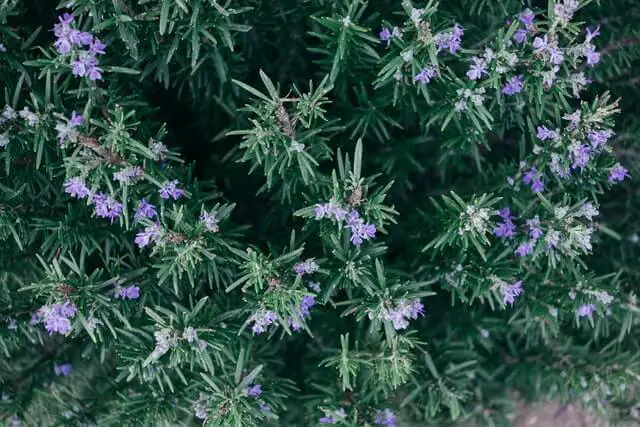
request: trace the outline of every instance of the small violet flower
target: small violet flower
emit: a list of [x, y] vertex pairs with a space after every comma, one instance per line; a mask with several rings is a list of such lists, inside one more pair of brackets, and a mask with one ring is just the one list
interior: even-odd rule
[[294, 266], [294, 270], [298, 275], [311, 274], [315, 273], [318, 269], [319, 267], [317, 263], [311, 258], [301, 263], [298, 263]]
[[498, 215], [502, 217], [503, 221], [502, 223], [497, 224], [497, 226], [494, 230], [494, 235], [501, 238], [511, 238], [515, 236], [516, 228], [515, 224], [513, 222], [509, 207], [506, 207], [499, 211], [498, 210]]
[[123, 213], [123, 206], [110, 196], [106, 195], [102, 193], [98, 193], [93, 195], [92, 202], [95, 206], [95, 212], [96, 216], [103, 218], [109, 218], [112, 222]]
[[80, 199], [83, 199], [90, 195], [91, 195], [91, 191], [87, 188], [83, 180], [77, 177], [73, 177], [66, 181], [63, 185], [66, 193], [73, 197]]
[[139, 203], [134, 216], [134, 221], [138, 221], [143, 218], [152, 218], [158, 215], [157, 214], [156, 207], [148, 202], [144, 197]]
[[610, 170], [608, 180], [610, 183], [621, 182], [626, 178], [630, 176], [627, 169], [623, 167], [620, 163], [616, 163]]
[[179, 181], [174, 179], [173, 181], [165, 182], [162, 186], [159, 191], [161, 198], [166, 199], [173, 198], [171, 199], [176, 200], [185, 194], [184, 190], [177, 188]]
[[277, 320], [277, 316], [275, 312], [268, 310], [260, 310], [252, 315], [249, 320], [254, 322], [254, 325], [252, 326], [252, 330], [254, 334], [260, 334], [265, 332], [267, 328]]
[[207, 232], [217, 233], [219, 230], [219, 221], [216, 217], [215, 213], [204, 212], [199, 218], [201, 223], [204, 227]]
[[522, 281], [517, 281], [510, 285], [506, 284], [502, 285], [500, 289], [503, 299], [503, 303], [513, 305], [515, 301], [515, 299], [523, 293], [522, 285]]
[[578, 317], [591, 317], [596, 309], [595, 305], [593, 304], [582, 304], [576, 311], [576, 313]]
[[415, 75], [414, 80], [414, 82], [419, 82], [424, 85], [428, 84], [433, 78], [437, 76], [437, 72], [435, 68], [431, 67], [424, 67], [419, 73]]
[[523, 175], [523, 183], [531, 185], [531, 190], [535, 193], [540, 192], [544, 190], [544, 185], [542, 181], [542, 176], [538, 173], [536, 168], [532, 167], [530, 170]]
[[246, 389], [247, 395], [250, 397], [259, 397], [262, 393], [261, 385], [259, 384], [254, 384]]
[[389, 427], [395, 427], [397, 418], [395, 414], [389, 409], [382, 410], [376, 410], [375, 425], [383, 425]]
[[503, 88], [502, 93], [508, 96], [512, 96], [521, 92], [524, 88], [524, 75], [517, 75], [519, 76], [514, 76], [509, 79]]
[[136, 237], [134, 241], [138, 246], [139, 248], [143, 248], [147, 246], [152, 242], [157, 243], [162, 236], [163, 229], [158, 222], [153, 225], [146, 227], [144, 231], [137, 233]]
[[120, 297], [124, 299], [134, 300], [139, 298], [140, 294], [139, 293], [140, 288], [138, 286], [132, 285], [131, 286], [125, 287], [120, 287], [116, 290], [118, 291], [117, 297]]

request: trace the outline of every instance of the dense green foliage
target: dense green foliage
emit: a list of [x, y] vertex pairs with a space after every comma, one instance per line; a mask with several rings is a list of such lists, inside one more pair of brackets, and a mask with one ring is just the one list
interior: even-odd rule
[[9, 425], [209, 425], [214, 426], [293, 425], [445, 425], [469, 418], [481, 424], [508, 424], [513, 389], [532, 399], [579, 401], [618, 423], [637, 417], [640, 381], [640, 313], [635, 292], [640, 275], [640, 205], [638, 195], [640, 120], [640, 1], [586, 1], [448, 0], [419, 2], [380, 0], [63, 0], [0, 0], [0, 85], [4, 97], [0, 125], [0, 418]]

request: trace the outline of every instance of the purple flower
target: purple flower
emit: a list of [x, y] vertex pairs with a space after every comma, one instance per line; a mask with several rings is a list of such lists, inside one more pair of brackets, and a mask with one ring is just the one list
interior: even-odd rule
[[303, 262], [295, 264], [294, 269], [297, 275], [311, 274], [315, 273], [319, 267], [317, 263], [311, 258]]
[[199, 218], [205, 229], [210, 232], [217, 233], [219, 230], [219, 224], [218, 226], [219, 221], [216, 217], [216, 215], [212, 213], [204, 212]]
[[64, 304], [55, 304], [44, 306], [39, 309], [39, 314], [42, 316], [44, 325], [50, 335], [56, 332], [65, 335], [71, 331], [71, 323], [69, 319], [75, 316], [77, 310], [74, 304], [67, 300]]
[[270, 405], [264, 402], [260, 402], [259, 405], [260, 410], [263, 412], [271, 412], [271, 408]]
[[503, 88], [502, 92], [504, 95], [511, 96], [520, 93], [524, 88], [524, 75], [517, 75], [519, 76], [514, 76], [509, 79]]
[[535, 37], [533, 41], [533, 47], [535, 50], [534, 54], [535, 53], [541, 53], [547, 49], [548, 47], [548, 39], [547, 35], [545, 35], [541, 38], [539, 37]]
[[303, 316], [307, 316], [308, 315], [311, 308], [316, 304], [315, 297], [312, 295], [305, 295], [302, 299], [300, 305], [300, 310]]
[[122, 214], [123, 206], [110, 196], [108, 196], [102, 193], [98, 193], [93, 196], [92, 201], [95, 205], [95, 212], [96, 216], [103, 218], [109, 218], [112, 224], [116, 217], [118, 217]]
[[582, 170], [587, 164], [590, 158], [591, 148], [588, 144], [583, 144], [577, 146], [570, 150], [570, 155], [572, 159], [572, 163], [571, 168], [574, 169], [580, 168]]
[[319, 419], [319, 423], [324, 424], [336, 424], [337, 422], [338, 421], [334, 418], [330, 416], [324, 416]]
[[207, 407], [206, 407], [205, 403], [202, 402], [198, 402], [194, 407], [194, 413], [197, 419], [206, 419], [208, 415]]
[[95, 37], [91, 43], [89, 51], [94, 54], [105, 54], [104, 50], [106, 47], [106, 45], [96, 38]]
[[584, 304], [577, 308], [576, 313], [578, 317], [591, 317], [594, 312], [596, 308], [594, 304]]
[[375, 424], [380, 425], [384, 425], [388, 427], [396, 427], [396, 415], [389, 409], [385, 409], [383, 410], [376, 410]]
[[67, 363], [65, 364], [59, 365], [55, 365], [54, 367], [54, 371], [57, 376], [69, 376], [72, 370], [72, 364]]
[[434, 39], [438, 52], [445, 50], [449, 50], [450, 54], [455, 54], [461, 47], [461, 39], [465, 31], [456, 23], [451, 30], [439, 33], [435, 35]]
[[350, 240], [354, 245], [358, 246], [362, 244], [364, 240], [375, 238], [376, 229], [373, 224], [364, 223], [364, 220], [360, 217], [358, 212], [354, 210], [349, 215], [347, 219], [347, 223], [346, 228], [350, 229], [352, 234], [351, 235]]
[[90, 195], [91, 195], [91, 191], [87, 188], [83, 180], [77, 177], [73, 177], [66, 181], [63, 185], [65, 189], [65, 193], [69, 194], [72, 197], [83, 199]]
[[631, 177], [630, 176], [627, 169], [623, 167], [620, 163], [616, 163], [610, 170], [608, 180], [610, 183], [621, 182], [627, 177]]
[[83, 77], [89, 74], [90, 70], [94, 68], [97, 64], [97, 60], [93, 55], [86, 53], [81, 53], [72, 64], [72, 75], [79, 77]]
[[503, 221], [502, 223], [497, 224], [497, 226], [494, 230], [494, 235], [501, 238], [511, 238], [515, 236], [516, 228], [515, 224], [512, 222], [512, 218], [510, 210], [508, 207], [506, 207], [499, 211], [498, 210], [498, 215], [502, 217]]
[[595, 28], [593, 32], [592, 33], [590, 28], [587, 28], [586, 30], [585, 41], [587, 42], [591, 42], [596, 36], [600, 35], [600, 26], [599, 26]]
[[554, 46], [549, 49], [549, 54], [550, 62], [555, 65], [558, 65], [562, 63], [564, 59], [564, 54], [560, 48]]
[[529, 27], [533, 25], [533, 21], [535, 17], [535, 13], [529, 9], [524, 9], [520, 14], [518, 18], [519, 21], [527, 27]]
[[391, 32], [387, 27], [383, 27], [379, 34], [379, 37], [382, 42], [386, 42], [388, 47], [390, 43], [392, 36]]
[[514, 252], [518, 257], [523, 257], [529, 255], [533, 253], [534, 245], [534, 241], [529, 241], [522, 243], [518, 246]]
[[133, 285], [131, 286], [118, 288], [118, 296], [124, 299], [127, 299], [131, 300], [138, 299], [140, 295], [138, 290], [140, 290], [138, 286]]
[[502, 285], [500, 290], [503, 298], [503, 303], [513, 305], [515, 301], [516, 297], [520, 296], [523, 292], [522, 285], [522, 281], [517, 281], [510, 285], [506, 284]]
[[321, 219], [329, 215], [329, 204], [316, 204], [314, 208], [315, 216], [316, 214], [316, 219]]
[[152, 218], [158, 215], [155, 206], [151, 204], [144, 198], [139, 201], [139, 203], [134, 216], [134, 220], [137, 221], [143, 218]]
[[542, 141], [547, 140], [554, 140], [558, 137], [558, 133], [543, 126], [538, 126], [536, 135], [538, 139]]
[[257, 397], [261, 395], [262, 393], [261, 385], [259, 384], [254, 384], [246, 389], [247, 395], [250, 397]]
[[535, 216], [535, 217], [526, 221], [526, 224], [529, 229], [529, 235], [533, 240], [537, 240], [543, 235], [543, 231], [540, 227], [540, 220], [538, 215]]
[[165, 182], [162, 186], [159, 191], [161, 198], [166, 199], [173, 198], [173, 200], [177, 200], [179, 198], [184, 194], [184, 190], [177, 188], [178, 180], [172, 180], [174, 181]]
[[600, 53], [596, 51], [596, 47], [592, 45], [586, 46], [583, 52], [586, 58], [586, 61], [588, 65], [593, 66], [599, 62], [601, 57]]
[[516, 30], [513, 36], [513, 38], [517, 43], [521, 44], [525, 42], [527, 38], [528, 31], [525, 29], [520, 29]]
[[138, 246], [139, 248], [143, 248], [150, 244], [151, 242], [155, 242], [159, 241], [162, 235], [163, 228], [161, 227], [159, 223], [157, 223], [150, 226], [147, 226], [144, 231], [137, 233], [136, 237], [134, 241]]
[[84, 117], [81, 115], [77, 115], [75, 111], [73, 111], [72, 114], [70, 121], [70, 126], [73, 127], [82, 126], [85, 122]]
[[270, 310], [260, 310], [252, 315], [249, 320], [254, 322], [254, 325], [252, 326], [252, 330], [254, 334], [260, 334], [266, 331], [267, 327], [274, 323], [277, 319], [276, 313]]
[[113, 174], [113, 179], [121, 183], [122, 184], [126, 184], [139, 177], [144, 174], [143, 170], [138, 166], [134, 166], [132, 167], [127, 167]]
[[435, 68], [431, 67], [424, 67], [419, 73], [415, 75], [414, 80], [414, 82], [419, 82], [424, 85], [430, 82], [437, 74], [437, 72]]
[[530, 170], [523, 175], [523, 183], [531, 185], [531, 190], [535, 193], [540, 192], [544, 190], [544, 185], [542, 181], [542, 176], [538, 173], [536, 168], [532, 167]]
[[593, 148], [597, 148], [601, 146], [606, 144], [610, 138], [614, 135], [613, 131], [609, 129], [605, 130], [600, 130], [589, 132], [587, 136]]
[[478, 57], [471, 58], [472, 63], [470, 67], [466, 74], [470, 80], [477, 80], [481, 78], [483, 74], [488, 74], [486, 70], [487, 66], [487, 62], [483, 59]]
[[102, 74], [103, 70], [95, 65], [90, 68], [88, 72], [88, 76], [91, 81], [95, 81], [103, 79], [102, 78]]

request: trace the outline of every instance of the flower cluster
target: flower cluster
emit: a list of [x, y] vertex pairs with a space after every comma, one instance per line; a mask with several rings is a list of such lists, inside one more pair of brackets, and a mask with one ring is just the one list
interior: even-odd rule
[[536, 167], [533, 167], [524, 173], [522, 179], [524, 183], [530, 185], [532, 193], [538, 193], [544, 191], [543, 174], [539, 173]]
[[153, 218], [157, 216], [157, 211], [155, 206], [150, 203], [143, 197], [139, 202], [134, 217], [134, 221], [138, 221], [143, 218]]
[[417, 319], [419, 316], [424, 314], [424, 305], [417, 299], [410, 300], [400, 299], [393, 308], [383, 308], [379, 311], [369, 310], [369, 319], [377, 318], [381, 320], [391, 321], [394, 328], [396, 330], [406, 329], [409, 325], [409, 319]]
[[179, 180], [169, 181], [164, 183], [159, 190], [160, 197], [165, 200], [171, 198], [174, 200], [176, 200], [185, 194], [184, 190], [177, 187]]
[[96, 216], [103, 218], [110, 218], [111, 223], [122, 214], [123, 210], [123, 205], [110, 196], [106, 195], [102, 193], [95, 193], [92, 198], [92, 202], [95, 206], [95, 212]]
[[522, 281], [517, 281], [511, 284], [510, 284], [499, 279], [494, 279], [502, 296], [504, 305], [505, 304], [513, 305], [516, 298], [524, 292], [522, 288]]
[[383, 425], [389, 427], [395, 427], [397, 418], [395, 414], [389, 409], [382, 410], [376, 410], [375, 423], [377, 425]]
[[295, 264], [294, 269], [297, 275], [311, 274], [315, 273], [319, 268], [318, 264], [317, 264], [312, 257], [300, 263]]
[[513, 36], [514, 41], [520, 44], [524, 43], [527, 39], [529, 33], [534, 31], [535, 28], [533, 22], [535, 15], [530, 9], [526, 9], [520, 13], [518, 19], [520, 26], [516, 31]]
[[577, 316], [580, 317], [592, 317], [592, 316], [596, 309], [596, 305], [590, 303], [588, 304], [584, 304], [578, 307], [576, 311]]
[[454, 27], [449, 30], [439, 33], [434, 36], [434, 41], [436, 46], [437, 52], [448, 50], [451, 54], [455, 54], [460, 50], [462, 41], [462, 37], [464, 33], [464, 29], [457, 24], [455, 24]]
[[207, 232], [217, 233], [219, 230], [219, 221], [214, 213], [205, 212], [199, 217], [200, 222], [204, 227]]
[[513, 217], [509, 208], [505, 207], [496, 213], [502, 218], [502, 222], [497, 224], [497, 226], [494, 230], [494, 235], [501, 238], [506, 238], [506, 239], [514, 237], [516, 232], [516, 227], [513, 221]]
[[310, 313], [310, 309], [316, 304], [315, 297], [312, 295], [305, 295], [302, 299], [299, 307], [296, 311], [296, 318], [292, 317], [288, 319], [288, 323], [291, 328], [296, 332], [300, 330], [301, 325], [297, 319], [303, 319], [309, 317]]
[[358, 247], [366, 240], [375, 238], [376, 229], [375, 225], [365, 222], [360, 216], [359, 212], [354, 209], [348, 211], [343, 208], [332, 199], [328, 203], [322, 204], [316, 204], [314, 209], [315, 213], [315, 218], [318, 220], [325, 218], [329, 218], [338, 222], [346, 221], [345, 227], [351, 231], [350, 242]]
[[254, 384], [246, 388], [246, 390], [247, 396], [257, 398], [255, 397], [259, 397], [262, 393], [262, 389], [260, 384]]
[[512, 69], [518, 64], [518, 57], [516, 54], [505, 49], [500, 49], [496, 52], [490, 48], [485, 48], [484, 52], [480, 56], [475, 56], [470, 59], [471, 63], [466, 75], [470, 80], [479, 80], [489, 75], [488, 70], [491, 69], [499, 74], [503, 74]]
[[135, 238], [134, 243], [141, 249], [147, 246], [151, 243], [157, 243], [161, 241], [164, 231], [163, 227], [159, 223], [155, 223], [151, 225], [144, 228], [145, 229], [137, 234]]
[[132, 285], [127, 287], [116, 287], [116, 298], [120, 298], [127, 299], [131, 300], [138, 299], [140, 295], [139, 293], [140, 289], [137, 285]]
[[57, 133], [58, 143], [62, 148], [68, 140], [73, 143], [77, 141], [79, 135], [76, 128], [82, 126], [85, 121], [83, 115], [77, 115], [75, 111], [73, 111], [70, 119], [65, 118], [64, 121], [57, 121], [55, 128]]
[[521, 92], [524, 88], [524, 75], [518, 75], [512, 77], [508, 79], [505, 85], [502, 90], [502, 94], [508, 96], [512, 96], [517, 94]]
[[83, 32], [71, 27], [74, 21], [74, 17], [67, 13], [59, 17], [59, 23], [54, 26], [53, 30], [57, 39], [54, 43], [55, 48], [60, 55], [71, 58], [72, 74], [78, 77], [87, 77], [92, 81], [101, 80], [103, 69], [99, 67], [99, 62], [96, 56], [104, 54], [105, 44], [88, 32]]
[[70, 319], [76, 316], [77, 308], [72, 302], [68, 300], [61, 304], [55, 304], [42, 306], [38, 311], [37, 317], [31, 319], [38, 322], [42, 321], [46, 329], [50, 335], [55, 332], [63, 335], [67, 335], [71, 331], [72, 327]]
[[136, 178], [141, 177], [144, 173], [142, 169], [138, 166], [129, 166], [113, 174], [113, 179], [121, 184], [128, 184]]
[[434, 78], [438, 75], [437, 69], [431, 66], [427, 66], [414, 76], [414, 82], [418, 82], [421, 84], [426, 85]]
[[273, 324], [278, 318], [277, 314], [270, 310], [263, 310], [258, 311], [252, 315], [249, 319], [250, 322], [253, 322], [252, 331], [255, 334], [261, 334], [265, 332], [269, 326]]

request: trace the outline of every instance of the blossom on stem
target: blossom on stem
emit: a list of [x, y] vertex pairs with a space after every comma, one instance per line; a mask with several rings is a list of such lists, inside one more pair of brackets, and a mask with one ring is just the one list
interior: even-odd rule
[[66, 193], [75, 198], [83, 199], [91, 195], [91, 191], [86, 186], [83, 180], [77, 177], [73, 177], [66, 181], [63, 185]]
[[98, 193], [93, 195], [92, 199], [92, 203], [95, 205], [95, 209], [94, 209], [96, 216], [104, 218], [109, 218], [112, 222], [123, 213], [123, 205], [110, 196], [106, 195], [102, 193]]
[[522, 285], [522, 281], [517, 281], [510, 285], [505, 283], [500, 287], [500, 291], [502, 295], [504, 305], [508, 304], [513, 305], [515, 301], [515, 299], [523, 293]]
[[510, 78], [505, 85], [502, 90], [503, 95], [512, 96], [521, 92], [524, 88], [524, 75], [518, 75]]
[[160, 197], [163, 199], [173, 198], [171, 199], [176, 200], [185, 194], [184, 190], [177, 187], [179, 180], [174, 180], [170, 181], [164, 183], [159, 190]]
[[157, 214], [156, 207], [148, 202], [144, 197], [139, 203], [134, 216], [134, 221], [138, 221], [142, 218], [152, 218], [158, 215]]
[[137, 233], [136, 237], [134, 241], [138, 246], [139, 248], [143, 248], [147, 246], [152, 242], [157, 243], [161, 239], [163, 231], [162, 226], [158, 223], [154, 224], [146, 227], [144, 231]]
[[395, 427], [397, 418], [395, 414], [389, 409], [382, 410], [376, 410], [375, 425], [383, 425], [389, 427]]
[[616, 163], [610, 170], [608, 180], [610, 183], [621, 182], [626, 178], [630, 176], [627, 169], [623, 167], [620, 163]]

